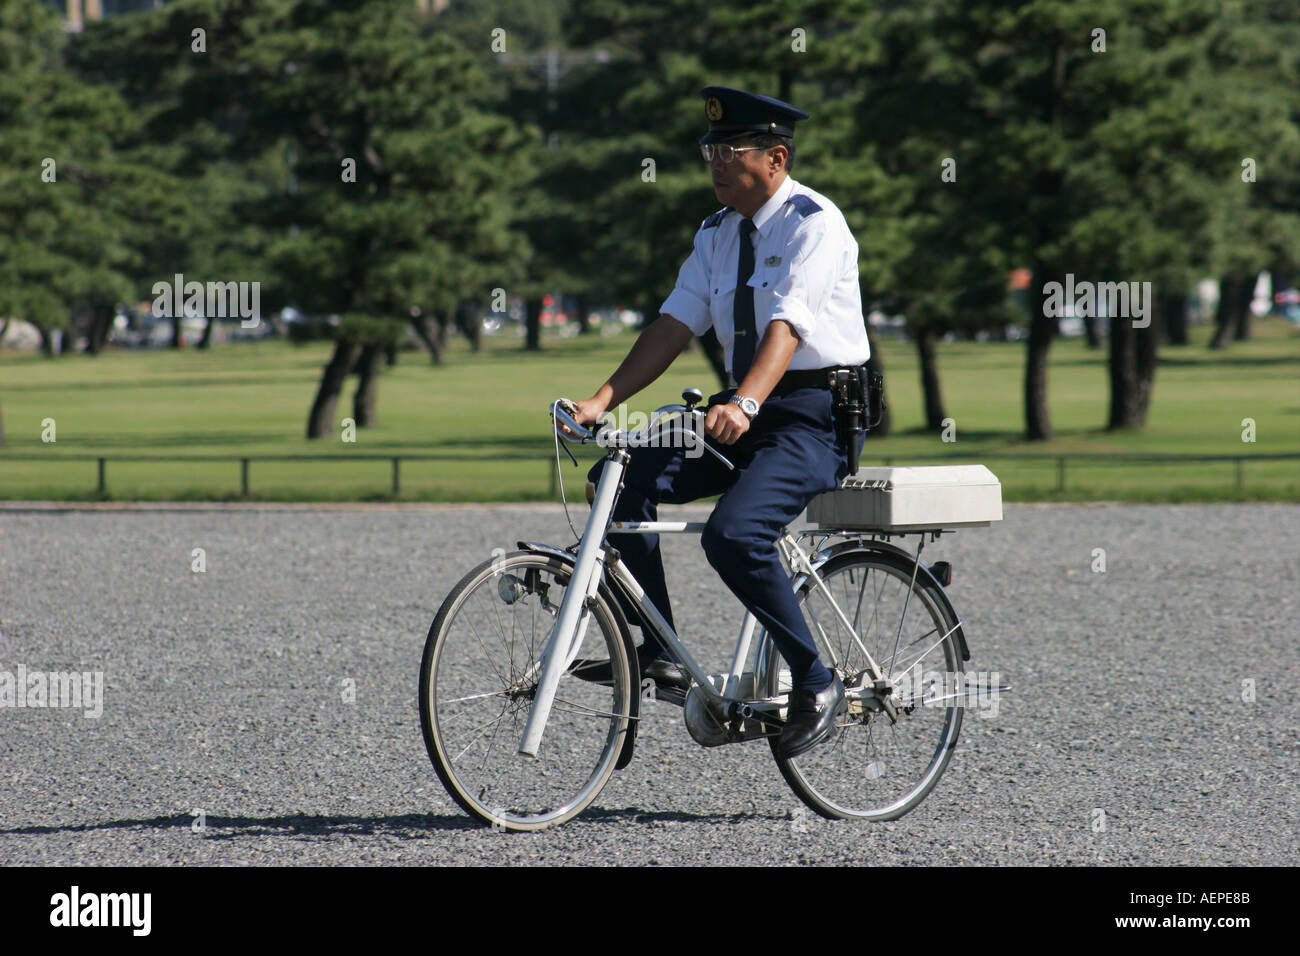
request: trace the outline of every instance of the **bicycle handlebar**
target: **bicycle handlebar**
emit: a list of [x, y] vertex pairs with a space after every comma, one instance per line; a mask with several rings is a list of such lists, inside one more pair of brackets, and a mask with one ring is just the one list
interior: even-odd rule
[[549, 406], [554, 427], [560, 437], [570, 442], [576, 437], [581, 444], [597, 440], [597, 429], [579, 424], [573, 416], [577, 406], [570, 400], [560, 397]]
[[724, 456], [709, 444], [704, 433], [703, 419], [704, 413], [701, 409], [684, 405], [666, 405], [655, 410], [646, 429], [634, 432], [603, 427], [581, 425], [573, 416], [577, 406], [570, 400], [561, 398], [551, 403], [550, 408], [554, 429], [558, 436], [566, 441], [581, 444], [595, 442], [605, 447], [624, 447], [631, 445], [647, 444], [651, 431], [663, 421], [662, 412], [682, 412], [698, 419], [697, 426], [687, 429], [683, 425], [683, 430], [695, 435], [702, 447], [715, 457], [731, 471], [736, 467]]

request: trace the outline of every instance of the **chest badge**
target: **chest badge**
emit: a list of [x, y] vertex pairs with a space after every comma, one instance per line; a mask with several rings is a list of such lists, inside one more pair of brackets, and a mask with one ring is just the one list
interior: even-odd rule
[[780, 256], [769, 256], [764, 261], [764, 265], [768, 267], [778, 266], [782, 260]]

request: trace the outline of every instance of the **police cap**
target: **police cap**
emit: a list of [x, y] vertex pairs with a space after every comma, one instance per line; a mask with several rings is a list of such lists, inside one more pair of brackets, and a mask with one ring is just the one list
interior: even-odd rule
[[705, 111], [710, 130], [700, 140], [701, 145], [719, 142], [746, 135], [765, 133], [793, 138], [795, 121], [809, 119], [809, 114], [789, 104], [773, 98], [724, 87], [713, 86], [702, 89], [701, 95], [705, 100]]

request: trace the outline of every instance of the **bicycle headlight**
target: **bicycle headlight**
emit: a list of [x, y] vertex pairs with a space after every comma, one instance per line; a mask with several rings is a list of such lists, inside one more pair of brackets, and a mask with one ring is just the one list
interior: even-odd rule
[[526, 589], [515, 575], [507, 573], [501, 575], [497, 584], [498, 593], [505, 604], [514, 604], [526, 594]]

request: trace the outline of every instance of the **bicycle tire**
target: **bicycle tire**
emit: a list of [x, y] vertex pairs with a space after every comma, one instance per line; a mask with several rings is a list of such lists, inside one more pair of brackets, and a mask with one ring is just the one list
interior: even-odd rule
[[[533, 831], [568, 821], [588, 807], [608, 781], [632, 728], [636, 689], [627, 647], [630, 642], [603, 586], [585, 613], [591, 617], [578, 656], [589, 659], [603, 652], [611, 663], [611, 686], [587, 683], [563, 674], [537, 758], [516, 753], [537, 683], [537, 667], [572, 571], [572, 563], [545, 552], [520, 551], [490, 560], [469, 571], [446, 597], [429, 630], [421, 663], [419, 705], [423, 737], [432, 763], [447, 793], [471, 816], [500, 830]], [[487, 735], [476, 724], [468, 739], [454, 735], [452, 723], [467, 713], [486, 717], [499, 705], [491, 736], [477, 768], [462, 758]], [[534, 626], [525, 647], [511, 642], [525, 607]], [[501, 640], [483, 641], [478, 623], [496, 616]], [[508, 637], [499, 625], [502, 607], [512, 615]], [[474, 668], [459, 658], [472, 655], [489, 666]], [[510, 728], [501, 732], [508, 711]], [[527, 792], [530, 785], [538, 787], [536, 796]], [[540, 606], [546, 619], [537, 619]]]
[[[899, 711], [899, 723], [891, 724], [887, 716], [866, 707], [843, 715], [831, 740], [798, 757], [788, 760], [780, 757], [777, 737], [770, 738], [772, 752], [783, 778], [802, 802], [820, 815], [829, 819], [894, 820], [911, 811], [931, 792], [949, 764], [960, 733], [962, 709], [958, 700], [933, 709], [917, 704], [914, 690], [910, 709]], [[837, 584], [854, 584], [859, 592], [851, 620], [892, 686], [899, 680], [905, 663], [911, 684], [916, 687], [916, 666], [919, 662], [923, 679], [928, 665], [942, 663], [944, 674], [959, 682], [964, 672], [957, 618], [941, 588], [923, 573], [913, 578], [913, 562], [901, 555], [870, 546], [847, 550], [831, 557], [817, 570], [848, 618]], [[810, 579], [799, 588], [798, 601], [809, 619], [809, 600], [820, 600], [842, 633], [838, 642], [840, 679], [852, 678], [865, 659], [824, 599]], [[933, 752], [923, 740], [916, 754], [903, 754], [901, 746], [885, 760], [884, 748], [874, 738], [873, 727], [879, 727], [896, 744], [900, 728], [918, 728], [922, 723], [939, 726]], [[768, 697], [778, 696], [783, 690], [780, 658], [765, 631], [760, 642], [760, 661], [768, 662], [757, 683]], [[889, 646], [906, 640], [915, 655], [917, 641], [933, 640], [932, 652], [895, 661], [891, 675]], [[871, 584], [874, 620], [864, 629], [860, 606]], [[891, 628], [878, 626], [882, 602], [890, 612], [901, 607], [899, 621], [887, 621]], [[891, 790], [892, 781], [905, 777], [916, 782]], [[818, 641], [823, 663], [832, 666], [823, 640]], [[808, 620], [815, 637], [819, 635], [818, 620]], [[915, 606], [914, 625], [905, 619]]]

